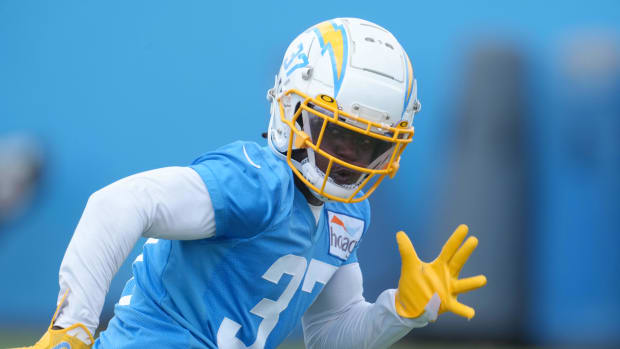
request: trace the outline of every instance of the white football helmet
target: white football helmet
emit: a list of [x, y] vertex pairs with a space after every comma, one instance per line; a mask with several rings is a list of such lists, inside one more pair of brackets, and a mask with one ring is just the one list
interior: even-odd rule
[[409, 58], [394, 36], [387, 30], [371, 22], [354, 18], [336, 18], [311, 27], [296, 38], [287, 49], [281, 68], [275, 78], [275, 86], [268, 91], [267, 97], [271, 102], [271, 115], [267, 138], [271, 149], [287, 162], [297, 177], [310, 188], [314, 195], [323, 201], [358, 202], [368, 198], [387, 174], [391, 177], [396, 173], [402, 152], [413, 137], [413, 118], [421, 106], [417, 98], [417, 86]]

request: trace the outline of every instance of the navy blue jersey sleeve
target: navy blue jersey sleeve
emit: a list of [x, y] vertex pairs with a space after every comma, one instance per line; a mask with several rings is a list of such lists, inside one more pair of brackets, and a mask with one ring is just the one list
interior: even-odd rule
[[211, 197], [215, 215], [215, 238], [245, 238], [254, 236], [268, 229], [281, 213], [282, 205], [289, 193], [292, 182], [286, 172], [274, 167], [264, 150], [254, 143], [244, 142], [236, 142], [206, 154], [195, 160], [191, 167], [201, 176]]

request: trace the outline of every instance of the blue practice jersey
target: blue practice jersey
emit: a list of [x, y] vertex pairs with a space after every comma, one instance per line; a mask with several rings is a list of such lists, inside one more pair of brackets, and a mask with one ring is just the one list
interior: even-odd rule
[[188, 241], [150, 240], [144, 246], [143, 261], [134, 263], [134, 278], [125, 289], [124, 295], [133, 294], [132, 302], [141, 302], [158, 310], [154, 313], [141, 314], [139, 309], [129, 306], [117, 306], [115, 310], [117, 321], [129, 323], [140, 317], [147, 321], [151, 317], [157, 317], [158, 327], [177, 326], [183, 329], [189, 347], [226, 348], [275, 348], [298, 325], [302, 316], [338, 268], [344, 264], [356, 262], [356, 250], [369, 224], [370, 215], [368, 202], [349, 204], [330, 202], [325, 204], [317, 224], [304, 196], [296, 187], [291, 169], [268, 148], [247, 142], [236, 142], [199, 157], [191, 166], [203, 179], [211, 198], [215, 214], [216, 235], [208, 239]]

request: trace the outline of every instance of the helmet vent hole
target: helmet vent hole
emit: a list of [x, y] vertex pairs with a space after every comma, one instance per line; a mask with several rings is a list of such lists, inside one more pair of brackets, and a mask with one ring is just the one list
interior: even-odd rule
[[393, 50], [394, 50], [394, 48], [391, 44], [387, 43], [385, 43], [385, 46]]
[[364, 39], [369, 42], [375, 42], [375, 40], [373, 38], [367, 37]]
[[368, 68], [363, 68], [362, 70], [377, 74], [378, 75], [383, 76], [390, 79], [395, 80], [396, 80], [394, 77], [390, 75], [377, 70], [372, 69]]

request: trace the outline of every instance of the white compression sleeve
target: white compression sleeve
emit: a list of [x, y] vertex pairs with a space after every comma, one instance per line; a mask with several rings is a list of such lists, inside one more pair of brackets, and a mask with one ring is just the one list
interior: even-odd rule
[[70, 291], [54, 324], [65, 328], [81, 321], [94, 334], [111, 280], [131, 251], [140, 236], [180, 240], [200, 239], [213, 236], [215, 232], [214, 212], [209, 194], [200, 176], [189, 167], [169, 167], [140, 173], [120, 180], [98, 191], [91, 195], [62, 261], [59, 274], [60, 291], [59, 302], [66, 290]]
[[387, 290], [381, 293], [374, 304], [366, 302], [363, 296], [362, 275], [358, 263], [352, 263], [339, 268], [313, 304], [306, 312], [302, 319], [305, 343], [307, 348], [387, 348], [409, 332], [412, 328], [425, 326], [429, 321], [426, 313], [415, 319], [402, 318], [396, 312], [394, 303], [395, 289]]

